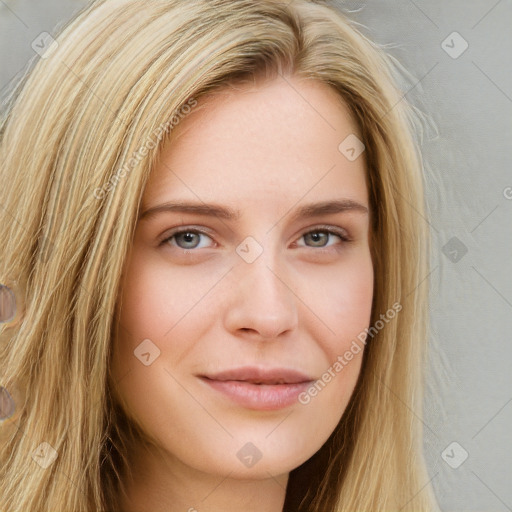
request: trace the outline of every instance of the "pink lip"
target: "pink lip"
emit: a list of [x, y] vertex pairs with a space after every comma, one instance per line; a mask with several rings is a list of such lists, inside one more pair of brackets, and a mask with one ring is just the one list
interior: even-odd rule
[[247, 408], [257, 410], [278, 410], [289, 406], [297, 402], [298, 395], [303, 391], [315, 380], [309, 376], [300, 372], [284, 368], [274, 368], [242, 367], [208, 375], [198, 376], [213, 389], [222, 393], [236, 403]]

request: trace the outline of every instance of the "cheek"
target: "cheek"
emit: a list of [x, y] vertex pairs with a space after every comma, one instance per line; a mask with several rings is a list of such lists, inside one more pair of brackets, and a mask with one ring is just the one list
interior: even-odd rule
[[[114, 341], [112, 368], [112, 375], [116, 381], [129, 371], [132, 378], [137, 376], [144, 367], [136, 357], [135, 351], [144, 343], [152, 359], [163, 349], [161, 341], [165, 333], [171, 329], [178, 320], [184, 301], [178, 303], [173, 289], [180, 288], [180, 282], [176, 280], [171, 281], [158, 269], [153, 265], [144, 264], [144, 258], [136, 253], [131, 259], [123, 274], [125, 284], [120, 298], [117, 316], [119, 327], [118, 333]], [[146, 340], [152, 340], [149, 344]]]
[[[316, 282], [321, 284], [308, 292], [308, 304], [313, 312], [323, 322], [314, 321], [310, 322], [310, 330], [322, 351], [324, 363], [319, 379], [299, 397], [299, 401], [308, 408], [312, 415], [322, 415], [326, 423], [332, 428], [337, 424], [351, 396], [359, 375], [364, 351], [364, 334], [370, 323], [373, 298], [373, 265], [369, 251], [359, 253], [357, 257], [336, 268], [325, 269], [316, 275]], [[312, 283], [312, 275], [307, 278]]]
[[[199, 333], [193, 331], [198, 326], [190, 324], [188, 315], [194, 313], [203, 292], [199, 278], [192, 282], [186, 272], [170, 272], [169, 265], [165, 265], [157, 258], [142, 251], [133, 255], [123, 274], [125, 285], [122, 292], [117, 318], [119, 325], [118, 333], [113, 342], [113, 356], [111, 366], [111, 372], [117, 398], [121, 402], [126, 413], [141, 426], [145, 432], [159, 431], [158, 425], [166, 423], [166, 407], [182, 395], [167, 371], [173, 373], [171, 361], [175, 362], [181, 360], [188, 351]], [[177, 400], [176, 407], [186, 407]], [[172, 353], [169, 349], [172, 340]]]
[[210, 281], [216, 278], [210, 273], [196, 268], [191, 271], [186, 269], [172, 270], [162, 257], [141, 253], [132, 259], [124, 277], [126, 284], [122, 297], [122, 308], [119, 314], [119, 322], [132, 339], [141, 341], [146, 338], [166, 339], [171, 333], [193, 310], [206, 294], [211, 286]]
[[329, 356], [329, 360], [333, 361], [339, 353], [349, 345], [352, 339], [357, 337], [369, 325], [373, 299], [373, 267], [370, 252], [361, 252], [337, 267], [323, 269], [317, 273], [316, 277], [303, 277], [305, 285], [316, 282], [319, 286], [309, 288], [306, 295], [311, 311], [321, 319], [328, 330], [329, 335], [325, 339], [323, 343], [324, 350]]
[[350, 272], [345, 272], [337, 286], [333, 283], [329, 294], [332, 299], [327, 302], [326, 307], [333, 324], [335, 332], [341, 334], [342, 345], [345, 345], [347, 340], [355, 338], [369, 325], [371, 314], [373, 299], [373, 268], [369, 257], [367, 262], [361, 262]]
[[[219, 272], [208, 268], [201, 269], [194, 267], [174, 269], [162, 258], [143, 251], [135, 251], [123, 273], [124, 285], [117, 317], [120, 328], [113, 342], [113, 355], [111, 371], [115, 383], [129, 373], [132, 382], [142, 378], [141, 387], [149, 387], [148, 370], [163, 366], [170, 356], [176, 365], [186, 357], [195, 344], [210, 327], [215, 318], [215, 309], [202, 307], [214, 286], [220, 279]], [[136, 356], [141, 350], [144, 346], [144, 353], [150, 351], [151, 361], [158, 353], [158, 356], [150, 366], [144, 366]], [[130, 401], [136, 400], [136, 394], [130, 392]], [[192, 320], [198, 315], [202, 318], [200, 322]]]

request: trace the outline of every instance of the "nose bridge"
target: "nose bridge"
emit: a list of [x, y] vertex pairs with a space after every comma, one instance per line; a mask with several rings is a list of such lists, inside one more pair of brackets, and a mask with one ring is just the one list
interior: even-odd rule
[[296, 298], [286, 282], [285, 265], [280, 263], [278, 251], [269, 246], [261, 247], [261, 253], [252, 261], [242, 261], [236, 266], [234, 275], [235, 283], [232, 293], [232, 299], [227, 318], [227, 327], [232, 330], [240, 329], [257, 331], [261, 337], [270, 338], [275, 338], [281, 333], [295, 328], [297, 324], [297, 309]]
[[262, 293], [269, 303], [276, 300], [281, 301], [290, 301], [288, 295], [290, 291], [288, 287], [285, 286], [283, 273], [283, 269], [277, 260], [277, 256], [270, 249], [266, 249], [253, 263], [245, 264], [241, 270], [241, 278], [246, 279], [251, 283], [251, 287], [255, 293]]

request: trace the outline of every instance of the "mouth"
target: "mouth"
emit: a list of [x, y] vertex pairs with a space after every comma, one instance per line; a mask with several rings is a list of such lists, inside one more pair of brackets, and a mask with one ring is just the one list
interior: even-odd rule
[[248, 409], [269, 411], [286, 408], [298, 402], [297, 396], [316, 380], [305, 373], [285, 368], [274, 368], [242, 367], [224, 371], [217, 373], [197, 376], [210, 388], [227, 398], [230, 402]]

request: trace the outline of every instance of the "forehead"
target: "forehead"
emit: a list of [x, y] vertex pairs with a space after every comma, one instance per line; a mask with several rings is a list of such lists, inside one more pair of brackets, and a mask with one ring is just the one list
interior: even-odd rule
[[316, 81], [281, 76], [275, 79], [255, 85], [228, 87], [200, 99], [197, 107], [174, 128], [171, 141], [163, 149], [158, 163], [152, 172], [143, 199], [144, 205], [166, 200], [172, 197], [228, 203], [263, 204], [288, 198], [296, 201], [307, 194], [330, 198], [338, 189], [344, 196], [367, 202], [367, 196], [364, 157], [349, 161], [337, 147], [348, 136], [359, 132], [348, 107], [331, 87]]

